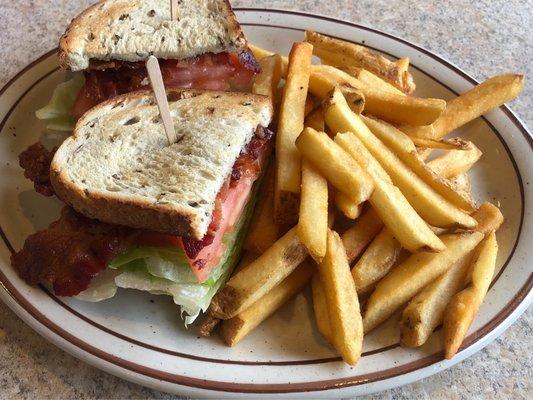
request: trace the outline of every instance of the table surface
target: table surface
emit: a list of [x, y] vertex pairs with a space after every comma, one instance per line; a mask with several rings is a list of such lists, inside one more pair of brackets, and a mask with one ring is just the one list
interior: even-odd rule
[[[521, 72], [530, 77], [520, 98], [510, 104], [527, 126], [532, 126], [533, 39], [529, 29], [533, 24], [533, 1], [507, 0], [484, 1], [460, 0], [448, 2], [417, 0], [407, 2], [399, 0], [319, 1], [315, 0], [285, 1], [232, 1], [234, 7], [263, 7], [293, 9], [326, 15], [367, 25], [393, 34], [418, 44], [450, 60], [478, 80], [506, 71]], [[133, 384], [98, 370], [74, 358], [46, 341], [28, 327], [4, 305], [0, 302], [0, 398], [169, 398], [173, 396]], [[398, 399], [409, 398], [434, 399], [455, 398], [530, 398], [533, 394], [533, 350], [532, 341], [533, 313], [531, 308], [498, 339], [481, 351], [454, 367], [415, 383], [367, 397]], [[87, 0], [70, 1], [62, 0], [13, 0], [0, 3], [0, 87], [27, 64], [56, 45], [59, 37], [70, 20], [93, 1]]]

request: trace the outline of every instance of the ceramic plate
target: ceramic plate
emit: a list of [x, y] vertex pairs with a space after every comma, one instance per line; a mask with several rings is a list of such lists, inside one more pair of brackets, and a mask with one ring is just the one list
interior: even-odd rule
[[[500, 248], [496, 275], [487, 297], [458, 355], [451, 361], [443, 360], [441, 332], [434, 334], [426, 345], [419, 349], [409, 350], [400, 348], [394, 319], [365, 337], [364, 353], [358, 365], [354, 368], [345, 365], [317, 333], [308, 294], [301, 294], [258, 328], [235, 348], [228, 348], [217, 338], [201, 339], [191, 330], [183, 329], [179, 314], [170, 299], [122, 289], [114, 299], [94, 304], [56, 297], [42, 288], [30, 287], [20, 280], [10, 266], [10, 253], [22, 246], [24, 239], [56, 218], [61, 205], [59, 201], [37, 195], [18, 166], [17, 154], [43, 136], [43, 124], [34, 118], [34, 111], [46, 104], [55, 85], [64, 79], [64, 73], [59, 70], [54, 50], [28, 66], [4, 87], [0, 96], [0, 280], [0, 296], [18, 315], [43, 336], [75, 356], [97, 367], [126, 379], [161, 390], [185, 395], [221, 397], [282, 395], [318, 397], [344, 397], [373, 392], [405, 384], [438, 372], [464, 359], [492, 341], [524, 311], [531, 301], [532, 218], [529, 206], [533, 195], [532, 186], [527, 184], [532, 178], [531, 136], [515, 115], [504, 106], [461, 128], [460, 135], [475, 142], [484, 153], [472, 172], [476, 198], [489, 200], [499, 205], [507, 220], [498, 233]], [[406, 56], [410, 58], [419, 96], [449, 98], [472, 87], [476, 82], [454, 65], [409, 42], [370, 28], [315, 15], [275, 10], [240, 9], [236, 12], [250, 41], [264, 47], [286, 54], [292, 42], [303, 38], [303, 30], [308, 28], [344, 39], [360, 42], [393, 58]], [[58, 140], [49, 133], [44, 134], [44, 140]]]

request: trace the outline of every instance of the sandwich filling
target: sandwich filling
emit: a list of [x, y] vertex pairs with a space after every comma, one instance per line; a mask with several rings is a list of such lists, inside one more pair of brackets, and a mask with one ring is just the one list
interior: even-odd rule
[[[210, 53], [184, 60], [160, 60], [160, 66], [164, 83], [167, 88], [203, 89], [225, 91], [249, 91], [254, 74], [258, 72], [258, 65], [249, 51], [240, 54], [224, 52], [216, 54]], [[128, 62], [114, 61], [112, 62], [93, 62], [90, 69], [84, 72], [85, 78], [85, 83], [78, 94], [71, 112], [72, 116], [76, 119], [80, 118], [87, 110], [102, 102], [118, 95], [147, 88], [149, 83], [145, 66], [143, 62]]]
[[[31, 285], [44, 284], [51, 287], [57, 296], [78, 296], [86, 300], [97, 301], [114, 296], [117, 287], [133, 288], [171, 295], [187, 314], [186, 323], [192, 322], [197, 314], [209, 305], [210, 299], [229, 275], [238, 255], [246, 222], [253, 208], [251, 199], [254, 184], [261, 174], [271, 148], [272, 132], [259, 126], [257, 132], [238, 157], [228, 178], [218, 193], [210, 225], [207, 233], [201, 240], [197, 240], [109, 224], [87, 218], [65, 206], [60, 219], [47, 228], [28, 237], [22, 250], [12, 255], [12, 264], [22, 278]], [[19, 157], [28, 178], [34, 178], [36, 184], [42, 185], [47, 180], [42, 171], [49, 170], [41, 165], [52, 158], [45, 149], [34, 145]]]
[[[47, 128], [56, 130], [71, 131], [76, 121], [87, 111], [100, 103], [116, 96], [150, 87], [144, 62], [104, 61], [91, 61], [91, 68], [80, 74], [76, 73], [71, 80], [59, 84], [56, 88], [51, 99], [47, 105], [35, 113], [38, 118], [47, 121]], [[167, 88], [201, 89], [227, 91], [250, 91], [254, 77], [259, 71], [259, 66], [250, 50], [239, 53], [209, 53], [183, 60], [159, 60], [164, 83]]]

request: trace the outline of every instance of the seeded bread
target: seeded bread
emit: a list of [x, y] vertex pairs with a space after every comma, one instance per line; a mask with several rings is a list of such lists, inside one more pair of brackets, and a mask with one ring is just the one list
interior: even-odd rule
[[238, 52], [246, 50], [247, 43], [228, 1], [224, 0], [178, 0], [178, 19], [172, 22], [170, 11], [170, 0], [103, 0], [90, 7], [73, 20], [60, 40], [59, 49], [60, 66], [75, 71], [87, 69], [91, 60], [105, 61], [116, 60], [133, 62], [146, 60], [150, 54], [164, 59], [183, 59], [200, 55], [205, 53]]
[[154, 98], [149, 91], [133, 92], [102, 103], [87, 112], [77, 123], [72, 136], [65, 140], [55, 154], [51, 164], [51, 181], [57, 196], [84, 215], [106, 222], [200, 239], [205, 235], [212, 216], [216, 197], [225, 180], [229, 177], [236, 159], [245, 145], [251, 140], [258, 126], [268, 126], [272, 117], [272, 108], [267, 97], [252, 94], [191, 90], [171, 90], [166, 91], [178, 141], [169, 146]]

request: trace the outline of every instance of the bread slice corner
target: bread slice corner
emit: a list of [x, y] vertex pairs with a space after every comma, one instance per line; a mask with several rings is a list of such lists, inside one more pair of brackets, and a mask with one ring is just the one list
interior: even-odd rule
[[170, 20], [170, 0], [102, 0], [90, 7], [73, 19], [60, 40], [58, 56], [61, 68], [77, 71], [89, 68], [91, 60], [105, 61], [118, 60], [129, 62], [144, 61], [151, 55], [164, 59], [184, 59], [208, 53], [233, 52], [241, 52], [247, 49], [247, 42], [228, 1], [224, 0], [179, 0], [178, 20]]
[[51, 165], [51, 181], [58, 197], [82, 214], [105, 222], [200, 239], [205, 235], [211, 220], [217, 194], [231, 172], [236, 159], [255, 133], [257, 126], [268, 126], [272, 117], [272, 105], [267, 97], [254, 94], [175, 89], [166, 91], [179, 140], [169, 146], [153, 96], [149, 91], [135, 92], [116, 97], [89, 110], [77, 123], [72, 136], [65, 140], [56, 152]]

